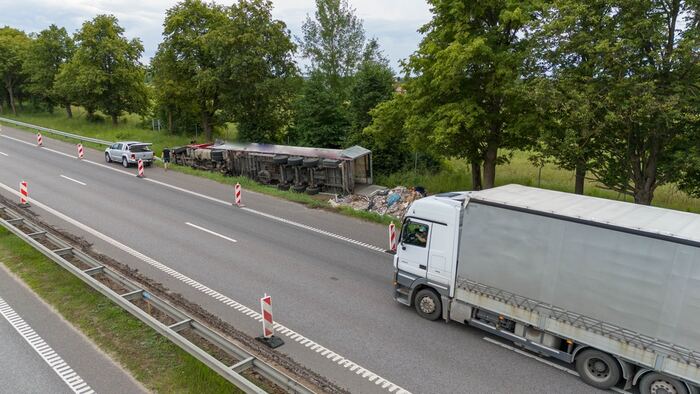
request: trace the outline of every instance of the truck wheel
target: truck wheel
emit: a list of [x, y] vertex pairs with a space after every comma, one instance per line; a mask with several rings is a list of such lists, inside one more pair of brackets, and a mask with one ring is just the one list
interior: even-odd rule
[[651, 372], [643, 376], [639, 385], [641, 394], [688, 394], [688, 390], [684, 383], [659, 373]]
[[434, 291], [427, 289], [421, 289], [416, 295], [414, 299], [415, 309], [420, 316], [429, 320], [437, 320], [441, 315], [442, 310], [440, 298]]
[[581, 379], [586, 383], [592, 386], [603, 390], [607, 390], [614, 386], [619, 382], [621, 375], [621, 370], [619, 365], [615, 359], [606, 353], [593, 349], [587, 349], [576, 357], [576, 369], [579, 374]]

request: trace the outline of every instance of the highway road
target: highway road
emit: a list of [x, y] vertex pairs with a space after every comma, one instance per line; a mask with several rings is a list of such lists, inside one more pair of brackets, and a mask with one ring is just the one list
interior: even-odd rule
[[[197, 303], [252, 336], [260, 335], [261, 327], [252, 312], [259, 308], [259, 299], [265, 292], [273, 297], [275, 319], [280, 325], [277, 334], [287, 342], [280, 351], [354, 392], [473, 393], [510, 393], [514, 392], [579, 393], [597, 392], [568, 373], [492, 342], [482, 331], [458, 324], [423, 320], [411, 309], [394, 302], [391, 297], [392, 256], [382, 252], [387, 236], [386, 227], [323, 211], [311, 210], [300, 205], [243, 190], [244, 209], [231, 206], [233, 188], [207, 180], [157, 168], [146, 168], [146, 179], [135, 178], [136, 169], [125, 169], [116, 164], [105, 164], [102, 152], [87, 149], [85, 161], [75, 159], [75, 145], [44, 138], [44, 148], [37, 148], [34, 135], [4, 126], [0, 144], [0, 183], [15, 189], [21, 180], [29, 181], [30, 197], [50, 207], [51, 213], [34, 208], [44, 219], [94, 243], [96, 249], [136, 268]], [[10, 198], [10, 194], [1, 189], [0, 193]]]
[[11, 274], [0, 263], [0, 392], [5, 393], [129, 393], [146, 393], [145, 389], [129, 375], [63, 319]]

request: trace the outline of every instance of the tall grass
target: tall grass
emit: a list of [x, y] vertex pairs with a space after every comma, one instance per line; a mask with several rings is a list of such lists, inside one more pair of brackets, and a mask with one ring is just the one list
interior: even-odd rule
[[[528, 159], [530, 153], [524, 152], [512, 152], [510, 163], [498, 166], [496, 174], [496, 185], [503, 185], [513, 183], [567, 192], [574, 192], [574, 172], [563, 170], [551, 164], [546, 165], [541, 169], [533, 165]], [[464, 160], [452, 159], [446, 162], [443, 170], [437, 173], [430, 173], [407, 171], [377, 177], [378, 183], [392, 187], [397, 185], [425, 187], [430, 194], [449, 191], [472, 190], [470, 166]], [[700, 213], [700, 199], [693, 198], [680, 191], [673, 185], [663, 185], [656, 190], [653, 205], [661, 207], [691, 212]], [[634, 201], [630, 195], [624, 195], [604, 188], [593, 180], [587, 180], [585, 187], [585, 194], [603, 198], [628, 201]]]

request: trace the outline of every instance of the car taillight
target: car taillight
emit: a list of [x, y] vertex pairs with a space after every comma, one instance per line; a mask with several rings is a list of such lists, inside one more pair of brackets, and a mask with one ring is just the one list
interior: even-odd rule
[[136, 157], [135, 154], [132, 153], [131, 156], [131, 157], [134, 161]]

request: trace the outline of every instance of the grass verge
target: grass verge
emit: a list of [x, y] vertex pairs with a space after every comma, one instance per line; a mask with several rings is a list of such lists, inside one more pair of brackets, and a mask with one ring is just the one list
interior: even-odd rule
[[53, 307], [68, 321], [80, 330], [103, 350], [118, 362], [149, 390], [164, 393], [240, 393], [241, 391], [200, 362], [140, 321], [63, 269], [7, 230], [0, 227], [0, 261], [27, 284], [32, 290]]

